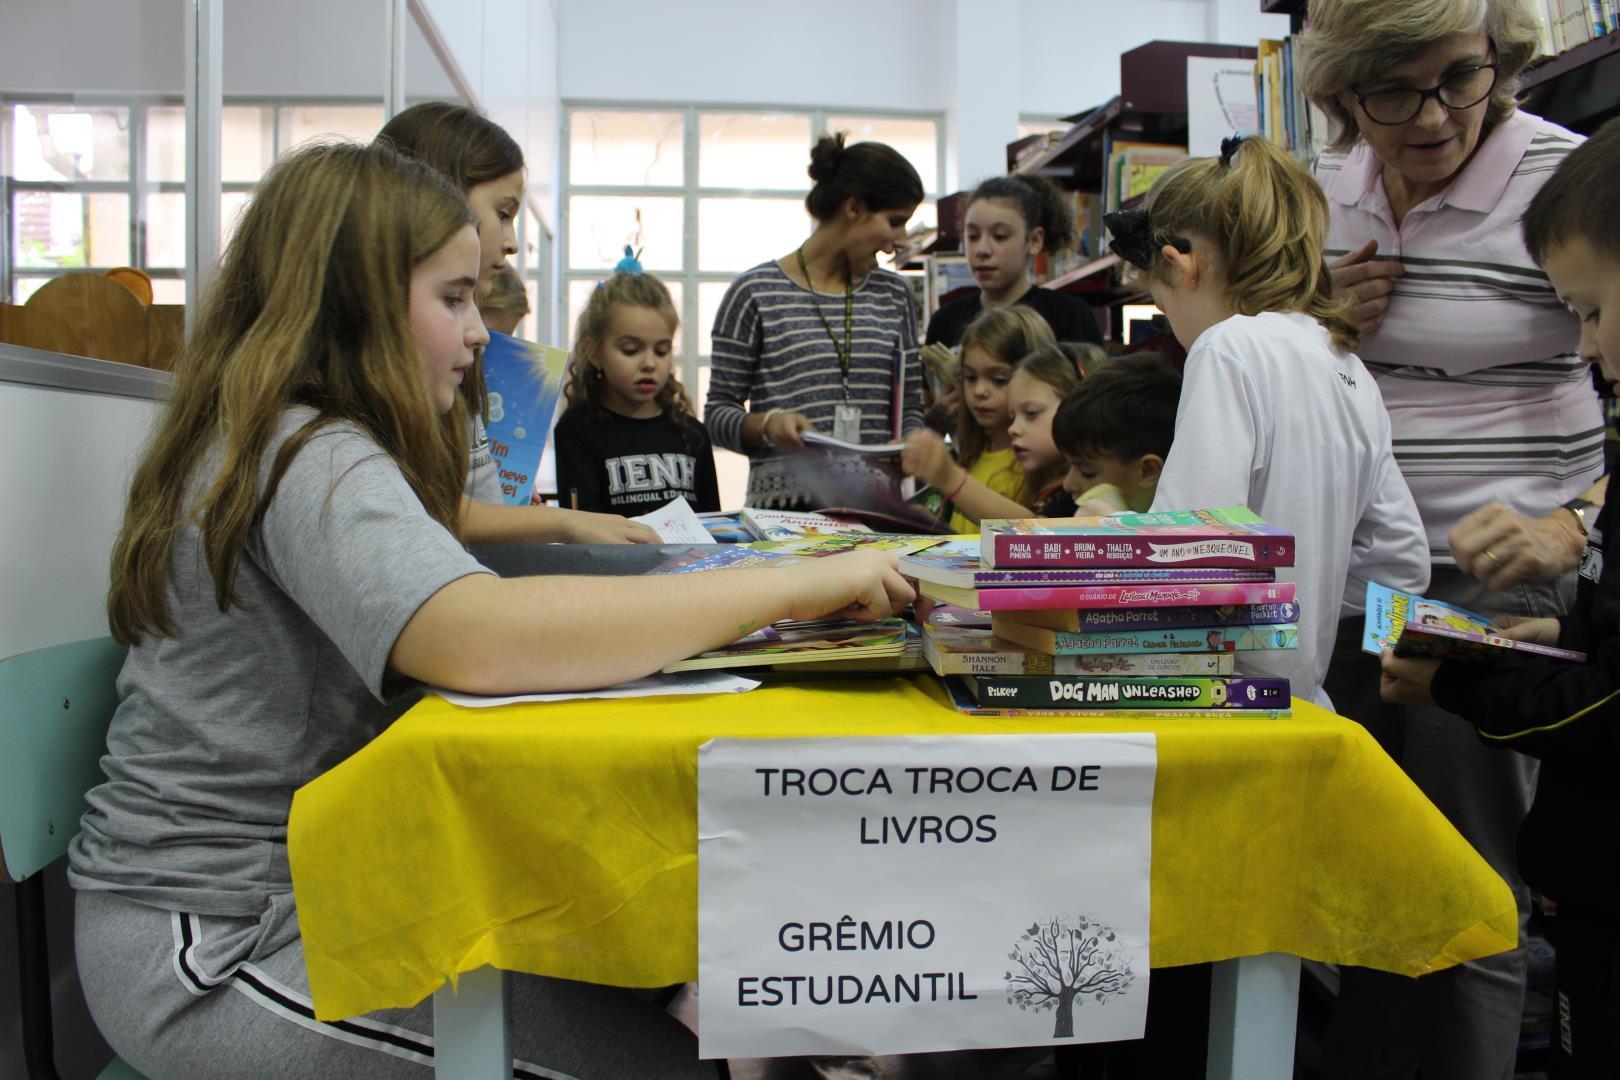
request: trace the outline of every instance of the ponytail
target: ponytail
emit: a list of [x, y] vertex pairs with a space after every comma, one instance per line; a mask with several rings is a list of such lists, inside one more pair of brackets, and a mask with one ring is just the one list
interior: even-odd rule
[[987, 199], [998, 199], [1011, 203], [1024, 219], [1026, 230], [1031, 231], [1038, 227], [1043, 230], [1043, 250], [1051, 254], [1072, 247], [1075, 239], [1075, 229], [1072, 208], [1067, 198], [1050, 180], [1038, 175], [1011, 175], [992, 178], [983, 182], [974, 190], [968, 205]]
[[[1320, 187], [1291, 157], [1263, 137], [1246, 137], [1218, 158], [1190, 159], [1171, 168], [1155, 184], [1145, 200], [1156, 232], [1195, 237], [1194, 245], [1211, 244], [1218, 250], [1230, 303], [1238, 313], [1301, 312], [1313, 316], [1330, 334], [1335, 344], [1350, 352], [1359, 344], [1359, 330], [1348, 316], [1349, 301], [1335, 297], [1324, 253], [1329, 207]], [[1152, 273], [1163, 274], [1166, 268], [1156, 262]]]

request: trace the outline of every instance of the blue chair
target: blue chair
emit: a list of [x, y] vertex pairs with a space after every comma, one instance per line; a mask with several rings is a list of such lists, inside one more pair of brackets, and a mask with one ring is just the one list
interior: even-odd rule
[[[0, 884], [15, 886], [18, 932], [23, 1050], [30, 1080], [60, 1080], [55, 1065], [43, 887], [40, 871], [65, 854], [85, 807], [85, 793], [103, 779], [98, 762], [105, 752], [107, 728], [117, 703], [115, 681], [126, 651], [106, 637], [37, 650], [0, 660]], [[136, 1071], [117, 1058], [100, 1075], [98, 1080], [144, 1080]]]

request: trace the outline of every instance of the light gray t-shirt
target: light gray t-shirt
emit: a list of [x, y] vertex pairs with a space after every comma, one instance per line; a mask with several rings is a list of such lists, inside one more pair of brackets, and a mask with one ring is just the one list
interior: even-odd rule
[[[201, 914], [258, 915], [273, 895], [291, 890], [285, 835], [293, 791], [362, 748], [419, 696], [419, 687], [386, 669], [387, 658], [404, 625], [427, 598], [454, 579], [485, 571], [425, 509], [392, 460], [353, 425], [339, 422], [319, 430], [291, 462], [260, 525], [252, 530], [236, 576], [240, 604], [220, 612], [195, 525], [187, 524], [175, 544], [165, 591], [176, 637], [147, 636], [130, 653], [118, 680], [120, 702], [108, 734], [104, 783], [94, 788], [70, 853], [70, 881], [79, 889], [111, 890], [144, 904]], [[309, 408], [288, 409], [263, 460], [262, 483], [281, 443], [316, 414]], [[218, 469], [214, 455], [193, 480], [193, 499]]]
[[465, 495], [476, 502], [502, 504], [505, 500], [500, 484], [499, 469], [493, 457], [492, 448], [486, 425], [482, 416], [474, 413], [470, 427], [469, 465]]

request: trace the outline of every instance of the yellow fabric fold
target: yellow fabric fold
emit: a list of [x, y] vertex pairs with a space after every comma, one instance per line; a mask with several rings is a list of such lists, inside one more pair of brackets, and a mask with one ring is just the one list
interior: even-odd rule
[[1159, 762], [1153, 817], [1151, 955], [1158, 967], [1275, 951], [1417, 975], [1514, 947], [1518, 919], [1509, 889], [1359, 726], [1297, 699], [1290, 720], [1196, 720], [1158, 714], [1101, 722], [1059, 717], [1005, 719], [963, 716], [947, 705], [937, 684], [926, 678], [773, 685], [742, 695], [589, 701], [470, 710], [427, 698], [362, 751], [296, 793], [289, 828], [290, 859], [316, 1013], [326, 1021], [420, 1001], [457, 974], [483, 965], [626, 986], [662, 986], [696, 978], [696, 751], [711, 738], [777, 738], [1124, 731], [1156, 733]]

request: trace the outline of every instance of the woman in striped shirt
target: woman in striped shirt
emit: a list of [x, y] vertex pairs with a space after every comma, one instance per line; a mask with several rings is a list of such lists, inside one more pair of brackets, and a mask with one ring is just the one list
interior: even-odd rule
[[811, 236], [795, 251], [746, 271], [731, 284], [717, 312], [705, 419], [714, 445], [749, 454], [751, 463], [746, 504], [760, 507], [813, 508], [841, 502], [825, 461], [796, 458], [808, 429], [852, 442], [881, 443], [898, 439], [923, 425], [914, 294], [901, 276], [877, 267], [877, 254], [890, 253], [905, 237], [906, 224], [924, 195], [917, 171], [894, 149], [878, 142], [845, 146], [843, 134], [823, 136], [812, 149], [809, 173], [814, 183], [805, 204], [817, 224]]

